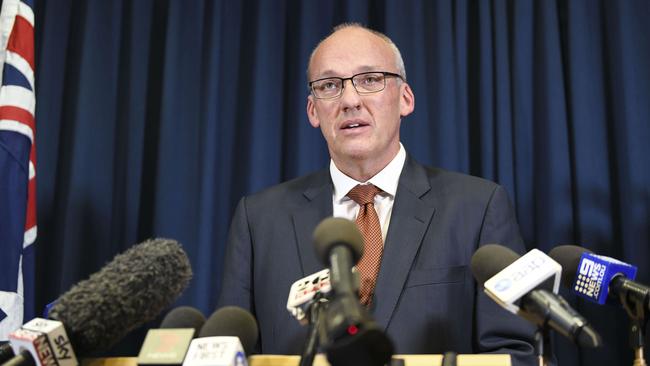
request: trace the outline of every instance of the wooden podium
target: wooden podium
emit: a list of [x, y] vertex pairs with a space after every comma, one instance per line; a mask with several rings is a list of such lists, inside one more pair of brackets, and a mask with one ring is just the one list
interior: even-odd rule
[[[482, 355], [457, 355], [457, 366], [511, 366], [510, 355]], [[268, 355], [254, 355], [249, 358], [249, 366], [299, 366], [300, 356]], [[405, 366], [436, 366], [442, 364], [443, 355], [396, 355], [392, 358], [403, 359]], [[329, 366], [325, 355], [317, 355], [314, 360], [313, 366]]]
[[[510, 356], [502, 354], [496, 355], [489, 355], [485, 354], [469, 355], [457, 355], [457, 366], [511, 366]], [[272, 355], [256, 355], [249, 357], [249, 366], [299, 366], [300, 356]], [[113, 358], [104, 358], [84, 359], [81, 363], [82, 366], [137, 366], [137, 357], [115, 357]], [[437, 366], [442, 364], [442, 355], [395, 355], [394, 358], [403, 359], [405, 366]], [[316, 355], [313, 366], [330, 366], [324, 355]]]

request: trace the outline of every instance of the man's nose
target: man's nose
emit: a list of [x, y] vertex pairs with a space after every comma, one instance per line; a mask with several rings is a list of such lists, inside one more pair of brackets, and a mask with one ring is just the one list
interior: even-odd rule
[[[352, 80], [345, 80], [343, 86], [341, 98], [341, 104], [344, 111], [354, 110], [358, 110], [361, 105], [361, 99], [353, 84]], [[349, 81], [349, 85], [345, 84]]]

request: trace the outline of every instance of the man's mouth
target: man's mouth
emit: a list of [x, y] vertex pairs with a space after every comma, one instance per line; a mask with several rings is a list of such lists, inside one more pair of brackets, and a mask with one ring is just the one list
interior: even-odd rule
[[367, 124], [362, 122], [351, 122], [343, 124], [342, 129], [352, 129], [367, 126]]

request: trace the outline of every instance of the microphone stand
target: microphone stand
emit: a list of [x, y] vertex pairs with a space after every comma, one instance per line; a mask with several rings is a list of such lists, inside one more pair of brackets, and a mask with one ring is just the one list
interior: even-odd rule
[[630, 345], [634, 352], [634, 357], [633, 366], [647, 366], [644, 356], [644, 343], [645, 329], [648, 321], [647, 314], [647, 310], [650, 304], [650, 291], [644, 288], [639, 290], [630, 291], [624, 286], [620, 286], [618, 282], [613, 282], [613, 285], [618, 287], [620, 301], [627, 313], [630, 320]]
[[536, 331], [534, 335], [535, 347], [535, 353], [538, 358], [539, 366], [547, 366], [550, 353], [550, 340], [548, 328], [544, 326], [539, 326]]
[[[630, 345], [634, 352], [634, 357], [633, 366], [648, 366], [644, 358], [644, 341], [645, 327], [647, 323], [647, 319], [644, 314], [640, 316], [630, 317]], [[637, 312], [639, 309], [640, 311], [636, 313], [645, 313], [641, 304], [637, 304], [636, 308]]]
[[457, 366], [457, 353], [452, 351], [447, 351], [449, 352], [444, 353], [441, 366]]
[[314, 300], [309, 306], [307, 310], [307, 314], [309, 317], [309, 334], [301, 356], [299, 366], [312, 366], [317, 349], [319, 345], [319, 341], [318, 332], [320, 327], [322, 307], [326, 305], [328, 301], [321, 292], [317, 292], [314, 296]]

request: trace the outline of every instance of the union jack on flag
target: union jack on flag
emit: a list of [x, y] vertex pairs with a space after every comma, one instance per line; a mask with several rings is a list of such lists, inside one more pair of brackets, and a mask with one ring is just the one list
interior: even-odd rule
[[32, 288], [28, 288], [33, 281], [33, 244], [36, 238], [36, 209], [35, 162], [35, 90], [34, 23], [33, 0], [3, 0], [0, 15], [0, 224], [0, 340], [6, 340], [9, 333], [22, 325], [26, 309], [33, 308]]

